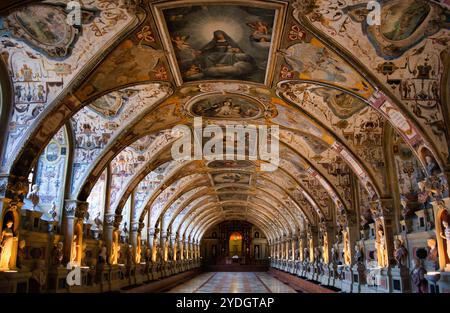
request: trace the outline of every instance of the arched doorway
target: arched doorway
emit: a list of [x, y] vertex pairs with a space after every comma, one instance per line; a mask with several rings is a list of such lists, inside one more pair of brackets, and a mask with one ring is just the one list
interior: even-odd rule
[[234, 256], [242, 257], [242, 249], [243, 237], [241, 233], [236, 231], [236, 232], [231, 233], [230, 237], [229, 238], [229, 256], [233, 257]]

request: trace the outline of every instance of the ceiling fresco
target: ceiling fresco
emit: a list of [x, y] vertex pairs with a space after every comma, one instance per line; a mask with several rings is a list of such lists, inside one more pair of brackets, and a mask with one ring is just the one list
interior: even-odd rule
[[264, 84], [262, 83], [268, 82], [268, 70], [273, 62], [271, 54], [276, 47], [280, 33], [279, 21], [283, 19], [283, 6], [261, 1], [250, 1], [248, 5], [236, 5], [218, 2], [196, 4], [191, 2], [184, 4], [167, 4], [162, 3], [155, 6], [160, 29], [167, 32], [165, 46], [170, 49], [172, 63], [176, 68], [179, 83], [191, 81], [208, 80], [240, 80]]
[[[61, 221], [65, 200], [87, 201], [89, 205], [87, 223], [100, 230], [106, 215], [113, 215], [115, 229], [134, 223], [144, 238], [157, 230], [184, 238], [201, 239], [208, 226], [230, 219], [246, 219], [258, 225], [273, 239], [295, 235], [324, 221], [335, 225], [343, 214], [359, 214], [362, 229], [373, 217], [373, 207], [388, 198], [399, 211], [403, 200], [414, 206], [428, 206], [420, 182], [431, 176], [445, 184], [450, 139], [447, 132], [449, 60], [450, 16], [447, 6], [422, 0], [381, 1], [381, 26], [368, 26], [365, 0], [338, 1], [306, 0], [299, 1], [219, 0], [127, 1], [98, 0], [82, 1], [82, 25], [52, 24], [67, 18], [66, 1], [51, 0], [14, 8], [0, 15], [0, 54], [10, 80], [12, 103], [7, 125], [6, 144], [1, 157], [1, 173], [27, 177], [33, 171], [35, 181], [46, 194], [41, 196], [41, 205], [47, 211], [55, 207]], [[173, 160], [171, 149], [182, 134], [171, 130], [175, 125], [185, 125], [191, 132], [198, 117], [202, 118], [202, 126], [278, 126], [280, 161], [275, 172], [262, 171], [266, 161], [249, 159]], [[208, 136], [203, 134], [201, 148]]]

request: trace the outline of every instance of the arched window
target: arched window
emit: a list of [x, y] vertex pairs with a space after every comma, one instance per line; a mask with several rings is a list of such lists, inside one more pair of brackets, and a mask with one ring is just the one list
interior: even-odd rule
[[255, 232], [254, 237], [255, 238], [259, 238], [260, 236], [259, 232]]

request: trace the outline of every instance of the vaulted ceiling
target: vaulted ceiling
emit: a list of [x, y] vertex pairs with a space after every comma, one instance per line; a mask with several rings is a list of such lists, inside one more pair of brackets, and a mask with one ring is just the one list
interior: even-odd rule
[[[381, 2], [381, 25], [368, 25], [367, 1], [274, 1], [240, 0], [218, 1], [177, 0], [173, 1], [81, 0], [81, 25], [67, 25], [67, 1], [48, 0], [20, 6], [17, 0], [13, 7], [7, 2], [1, 5], [0, 52], [10, 78], [11, 107], [1, 172], [26, 177], [42, 154], [48, 154], [50, 144], [65, 136], [70, 157], [64, 198], [91, 202], [91, 217], [95, 217], [100, 207], [115, 213], [118, 223], [131, 195], [142, 226], [166, 228], [177, 234], [199, 238], [208, 227], [226, 219], [243, 219], [258, 225], [271, 239], [294, 234], [308, 225], [316, 225], [321, 220], [335, 221], [337, 211], [367, 210], [370, 203], [388, 197], [396, 197], [392, 173], [395, 165], [390, 161], [394, 136], [410, 152], [418, 167], [426, 172], [427, 156], [443, 171], [447, 165], [449, 140], [445, 127], [448, 120], [449, 28], [450, 14], [444, 6], [424, 0], [394, 0]], [[194, 126], [194, 117], [202, 117], [204, 125], [226, 126], [235, 124], [279, 126], [280, 164], [274, 172], [262, 171], [262, 160], [204, 160], [180, 161], [172, 159], [171, 146], [179, 137], [171, 129], [177, 125]], [[105, 203], [99, 204], [95, 196], [106, 191]]]

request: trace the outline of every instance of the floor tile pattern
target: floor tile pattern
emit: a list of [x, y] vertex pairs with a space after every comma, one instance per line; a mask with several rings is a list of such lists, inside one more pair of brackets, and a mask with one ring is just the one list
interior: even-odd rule
[[168, 291], [174, 293], [178, 293], [182, 292], [189, 293], [295, 293], [295, 290], [268, 274], [263, 272], [210, 272], [204, 273]]

